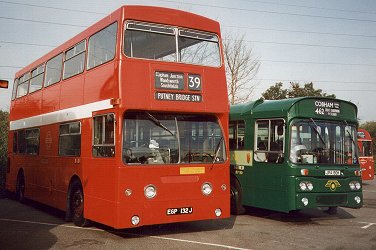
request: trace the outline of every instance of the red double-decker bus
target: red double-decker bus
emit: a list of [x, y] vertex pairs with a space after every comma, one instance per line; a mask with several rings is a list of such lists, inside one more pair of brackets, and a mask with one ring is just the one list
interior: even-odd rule
[[369, 132], [363, 129], [358, 129], [358, 136], [359, 158], [362, 175], [362, 180], [373, 180], [374, 178], [374, 171], [375, 173], [374, 164], [373, 151], [372, 142], [372, 138], [369, 133]]
[[105, 18], [18, 72], [15, 79], [10, 112], [9, 161], [7, 172], [6, 188], [16, 193], [16, 197], [21, 201], [26, 197], [65, 211], [67, 220], [72, 219], [76, 225], [83, 226], [91, 220], [117, 228], [127, 228], [145, 225], [229, 217], [229, 189], [228, 116], [229, 111], [219, 23], [204, 17], [177, 10], [155, 7], [123, 6]]

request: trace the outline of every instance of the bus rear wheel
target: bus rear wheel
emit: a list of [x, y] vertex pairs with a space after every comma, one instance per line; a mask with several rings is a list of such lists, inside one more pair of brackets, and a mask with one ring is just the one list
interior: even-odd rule
[[70, 213], [72, 216], [72, 220], [75, 225], [80, 227], [84, 227], [89, 225], [89, 221], [84, 217], [84, 195], [81, 183], [77, 182], [72, 183], [72, 187], [70, 193]]
[[22, 203], [26, 202], [25, 201], [25, 181], [24, 174], [22, 172], [18, 175], [16, 185], [16, 200]]
[[231, 201], [231, 214], [238, 215], [244, 214], [245, 213], [245, 209], [243, 205], [241, 203], [241, 188], [239, 182], [235, 179], [231, 179], [230, 187]]

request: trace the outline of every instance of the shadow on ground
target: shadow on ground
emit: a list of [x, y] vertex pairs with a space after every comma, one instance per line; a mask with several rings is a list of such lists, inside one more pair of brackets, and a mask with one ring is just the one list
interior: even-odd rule
[[329, 220], [338, 219], [348, 219], [355, 218], [354, 216], [343, 209], [338, 207], [337, 214], [332, 215], [327, 212], [327, 208], [320, 208], [306, 209], [298, 211], [293, 211], [289, 213], [278, 212], [259, 208], [247, 207], [246, 212], [247, 215], [262, 218], [278, 221], [291, 223], [296, 225], [317, 224], [317, 221]]

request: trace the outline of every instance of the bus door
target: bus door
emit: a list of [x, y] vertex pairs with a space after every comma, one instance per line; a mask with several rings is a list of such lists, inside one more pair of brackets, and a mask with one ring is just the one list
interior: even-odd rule
[[95, 204], [96, 208], [87, 209], [88, 212], [87, 217], [94, 216], [100, 221], [109, 219], [103, 217], [110, 216], [114, 216], [114, 213], [108, 210], [113, 207], [111, 201], [115, 201], [117, 193], [115, 189], [117, 184], [117, 172], [118, 160], [121, 154], [120, 149], [115, 147], [115, 142], [121, 138], [119, 130], [118, 122], [113, 109], [103, 111], [95, 112], [91, 120], [91, 126], [92, 140], [90, 143], [91, 150], [90, 155], [85, 163], [85, 178], [87, 181], [84, 188], [86, 203], [87, 206], [92, 206], [89, 204]]
[[286, 197], [285, 188], [282, 179], [284, 175], [285, 169], [283, 166], [285, 159], [284, 155], [285, 149], [285, 121], [281, 118], [275, 118], [271, 119], [261, 119], [255, 121], [254, 156], [254, 167], [252, 168], [253, 172], [251, 178], [252, 182], [250, 187], [253, 192], [254, 197], [264, 197], [260, 199], [250, 197], [250, 199], [255, 199], [255, 204], [260, 205], [266, 201], [266, 203], [283, 205], [282, 204]]

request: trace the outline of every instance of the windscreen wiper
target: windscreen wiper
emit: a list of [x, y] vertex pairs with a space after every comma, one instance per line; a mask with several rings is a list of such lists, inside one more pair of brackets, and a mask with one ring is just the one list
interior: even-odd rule
[[149, 119], [150, 120], [155, 124], [160, 127], [162, 128], [173, 136], [175, 136], [174, 133], [171, 132], [166, 126], [162, 124], [159, 120], [149, 113], [145, 111], [145, 112], [147, 115]]
[[222, 135], [215, 149], [214, 159], [213, 160], [213, 164], [214, 164], [218, 156], [219, 151], [220, 147], [221, 144], [223, 140], [223, 136]]
[[[348, 131], [347, 132], [351, 140], [354, 145], [355, 149], [355, 156], [358, 158], [357, 152], [356, 147], [357, 149], [357, 145], [352, 135], [349, 131], [349, 130], [344, 129], [346, 130], [344, 131]], [[346, 125], [346, 126], [350, 127], [346, 120], [344, 120], [344, 122]]]
[[310, 122], [311, 121], [314, 123], [315, 127], [310, 125], [311, 124], [309, 124], [312, 129], [313, 127], [313, 129], [319, 137], [320, 140], [323, 144], [326, 150], [327, 147], [325, 142], [322, 136], [319, 132], [317, 128], [318, 128], [317, 124], [316, 123], [313, 119], [314, 118], [310, 118]]

